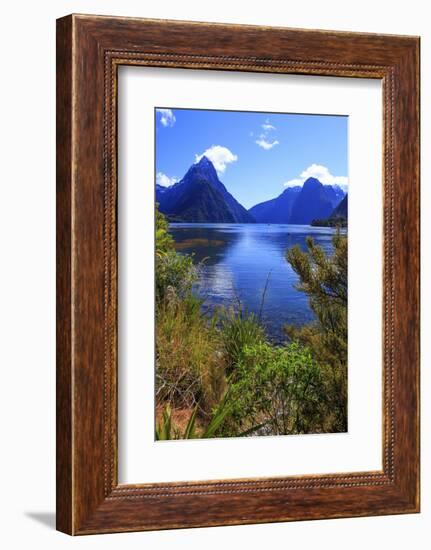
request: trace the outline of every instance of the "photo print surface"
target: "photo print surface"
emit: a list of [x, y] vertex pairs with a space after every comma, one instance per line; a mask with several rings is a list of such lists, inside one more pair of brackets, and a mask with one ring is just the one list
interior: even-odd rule
[[155, 346], [155, 440], [272, 436], [347, 432], [348, 182], [348, 116], [186, 109], [164, 106], [155, 108]]

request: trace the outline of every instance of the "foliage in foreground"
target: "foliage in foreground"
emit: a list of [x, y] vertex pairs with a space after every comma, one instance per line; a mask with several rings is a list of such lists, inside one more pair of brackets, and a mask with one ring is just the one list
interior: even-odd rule
[[214, 322], [209, 324], [201, 313], [201, 300], [192, 294], [191, 289], [197, 275], [197, 271], [190, 256], [178, 254], [174, 249], [173, 240], [168, 231], [168, 223], [164, 215], [156, 208], [156, 396], [157, 402], [169, 403], [177, 408], [192, 408], [199, 404], [201, 412], [209, 412], [214, 405], [220, 401], [225, 389], [223, 358], [219, 351], [221, 345], [219, 332], [215, 330]]
[[324, 372], [313, 358], [309, 349], [295, 342], [286, 346], [273, 346], [267, 343], [259, 343], [253, 346], [246, 346], [242, 353], [241, 359], [236, 366], [230, 391], [232, 404], [231, 411], [223, 430], [223, 435], [233, 436], [240, 431], [248, 430], [254, 426], [261, 425], [260, 433], [275, 435], [324, 432], [327, 413]]
[[186, 439], [207, 438], [214, 437], [217, 431], [224, 422], [226, 417], [230, 412], [230, 403], [227, 392], [224, 397], [220, 402], [216, 410], [214, 410], [208, 420], [206, 427], [199, 432], [196, 428], [196, 420], [199, 409], [196, 405], [189, 418], [187, 424], [183, 432], [176, 427], [172, 419], [172, 410], [169, 403], [163, 412], [161, 420], [156, 426], [156, 440]]
[[155, 283], [156, 291], [156, 303], [164, 302], [165, 297], [168, 292], [173, 292], [179, 297], [184, 297], [189, 295], [193, 284], [197, 278], [197, 268], [193, 265], [193, 261], [191, 256], [182, 255], [177, 253], [174, 248], [174, 241], [168, 231], [168, 223], [164, 215], [156, 208], [156, 233], [155, 237], [156, 245], [156, 279]]
[[156, 316], [157, 320], [156, 341], [157, 356], [156, 361], [156, 395], [158, 402], [166, 402], [178, 408], [193, 408], [198, 404], [202, 413], [209, 413], [214, 406], [220, 401], [226, 389], [225, 362], [221, 335], [215, 325], [215, 319], [209, 322], [201, 313], [201, 301], [191, 294], [183, 299], [179, 299], [172, 290], [171, 296], [167, 295], [164, 300], [158, 304]]
[[227, 371], [229, 375], [243, 359], [244, 350], [249, 346], [253, 346], [262, 343], [266, 340], [265, 332], [255, 315], [241, 310], [237, 311], [232, 309], [221, 312], [220, 330], [222, 335], [225, 354], [227, 359]]
[[347, 431], [347, 308], [348, 284], [347, 277], [348, 257], [347, 238], [339, 233], [333, 236], [334, 253], [329, 257], [321, 247], [315, 245], [312, 238], [307, 238], [307, 251], [302, 251], [298, 245], [287, 251], [287, 258], [300, 279], [297, 288], [309, 296], [310, 305], [316, 316], [315, 322], [300, 328], [290, 326], [285, 328], [289, 337], [310, 348], [320, 364], [327, 365], [330, 371], [328, 394], [330, 402], [330, 407], [334, 414], [334, 431]]

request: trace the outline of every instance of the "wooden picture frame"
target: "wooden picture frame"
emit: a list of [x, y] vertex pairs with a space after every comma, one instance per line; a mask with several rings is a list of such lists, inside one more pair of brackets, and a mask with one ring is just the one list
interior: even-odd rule
[[[419, 512], [419, 38], [415, 37], [216, 24], [74, 15], [57, 20], [57, 529], [71, 535], [97, 533], [408, 513]], [[117, 245], [116, 237], [117, 67], [127, 65], [333, 76], [381, 79], [383, 86], [384, 169], [383, 362], [383, 471], [198, 482], [118, 485], [117, 468]]]

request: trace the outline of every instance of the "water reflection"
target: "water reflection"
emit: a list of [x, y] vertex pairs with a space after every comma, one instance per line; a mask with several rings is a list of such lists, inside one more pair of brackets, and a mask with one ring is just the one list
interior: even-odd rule
[[262, 305], [262, 296], [268, 279], [268, 284], [262, 311], [262, 319], [271, 338], [277, 341], [284, 340], [283, 327], [286, 323], [300, 325], [310, 322], [315, 317], [308, 304], [308, 298], [293, 287], [299, 279], [285, 258], [286, 249], [298, 244], [302, 249], [306, 249], [306, 237], [311, 234], [315, 242], [327, 251], [332, 251], [332, 241], [333, 229], [294, 225], [238, 224], [171, 224], [170, 230], [175, 240], [177, 248], [181, 253], [193, 253], [195, 261], [204, 263], [196, 290], [205, 300], [206, 308], [221, 305], [228, 307], [240, 301], [245, 308], [258, 314]]

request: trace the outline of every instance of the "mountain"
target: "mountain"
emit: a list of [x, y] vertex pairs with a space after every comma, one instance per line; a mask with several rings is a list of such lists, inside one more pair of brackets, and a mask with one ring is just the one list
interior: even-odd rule
[[280, 195], [276, 198], [253, 206], [249, 211], [258, 223], [276, 223], [309, 224], [315, 219], [327, 219], [334, 209], [344, 197], [344, 192], [339, 186], [323, 185], [320, 181], [315, 178], [308, 178], [304, 183], [302, 187], [298, 186], [288, 188]]
[[168, 188], [159, 184], [156, 184], [155, 186], [155, 190], [156, 202], [160, 203], [161, 197], [167, 190]]
[[348, 198], [347, 193], [342, 200], [338, 205], [333, 211], [330, 216], [331, 219], [341, 218], [347, 220], [348, 216]]
[[340, 186], [337, 184], [335, 184], [331, 186], [335, 193], [336, 199], [336, 204], [339, 204], [346, 195], [347, 194], [345, 190]]
[[337, 185], [324, 185], [325, 194], [327, 198], [331, 203], [334, 209], [340, 202], [341, 202], [344, 197], [346, 193], [342, 190], [342, 188]]
[[327, 190], [320, 181], [315, 178], [309, 177], [304, 183], [301, 191], [292, 209], [290, 220], [290, 224], [310, 224], [313, 219], [320, 218], [325, 218], [329, 216], [333, 209], [333, 202], [330, 197]]
[[337, 206], [332, 212], [329, 217], [322, 219], [317, 218], [312, 221], [311, 225], [316, 226], [334, 227], [338, 226], [343, 227], [347, 227], [348, 223], [348, 196], [347, 193]]
[[274, 199], [260, 203], [252, 207], [249, 211], [251, 213], [258, 223], [289, 223], [293, 206], [301, 190], [301, 186], [298, 186], [285, 189], [281, 195]]
[[199, 222], [220, 223], [254, 223], [255, 221], [252, 215], [241, 205], [234, 198], [219, 179], [216, 171], [212, 163], [207, 157], [203, 156], [199, 162], [191, 166], [183, 178], [171, 187], [160, 189], [156, 184], [156, 199], [159, 203], [159, 208], [161, 212], [167, 215], [170, 220], [174, 221], [195, 223]]

